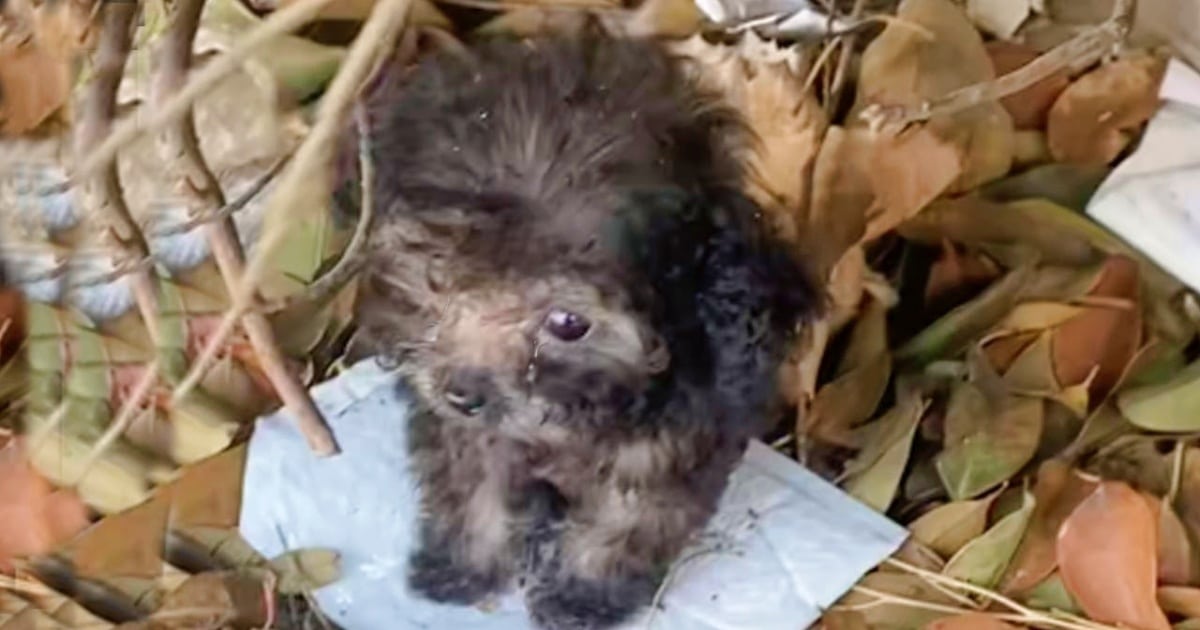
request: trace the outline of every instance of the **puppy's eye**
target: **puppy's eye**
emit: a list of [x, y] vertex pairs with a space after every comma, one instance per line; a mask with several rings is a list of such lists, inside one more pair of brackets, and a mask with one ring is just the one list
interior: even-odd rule
[[590, 330], [591, 322], [583, 316], [573, 312], [557, 308], [552, 310], [547, 314], [544, 325], [547, 331], [562, 341], [575, 341], [583, 337]]

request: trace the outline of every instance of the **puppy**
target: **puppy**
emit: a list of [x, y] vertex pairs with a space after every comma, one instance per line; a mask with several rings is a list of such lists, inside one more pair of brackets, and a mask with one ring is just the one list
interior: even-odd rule
[[815, 308], [819, 298], [803, 267], [758, 224], [759, 209], [740, 192], [741, 172], [734, 156], [746, 135], [735, 114], [687, 80], [675, 61], [653, 42], [610, 38], [594, 33], [584, 37], [485, 42], [471, 48], [471, 59], [448, 55], [430, 57], [370, 107], [377, 217], [369, 243], [363, 295], [357, 313], [360, 340], [398, 366], [416, 403], [408, 441], [423, 500], [418, 547], [410, 561], [409, 587], [435, 601], [471, 604], [520, 582], [534, 623], [551, 630], [607, 628], [626, 620], [652, 600], [669, 566], [709, 519], [749, 439], [762, 431], [775, 402], [776, 373], [789, 336]]

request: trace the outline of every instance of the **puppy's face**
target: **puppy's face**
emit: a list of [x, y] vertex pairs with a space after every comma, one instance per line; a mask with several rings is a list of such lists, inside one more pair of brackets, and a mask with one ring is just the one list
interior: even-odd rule
[[405, 364], [409, 379], [425, 402], [446, 416], [495, 425], [502, 430], [529, 437], [549, 431], [579, 429], [611, 422], [631, 407], [648, 385], [651, 378], [668, 367], [666, 346], [620, 289], [599, 286], [576, 277], [556, 276], [503, 278], [445, 295], [423, 341]]

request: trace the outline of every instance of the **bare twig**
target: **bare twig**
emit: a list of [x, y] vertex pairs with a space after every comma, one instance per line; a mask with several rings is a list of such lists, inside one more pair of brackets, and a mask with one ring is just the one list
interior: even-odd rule
[[278, 175], [290, 159], [290, 155], [279, 159], [264, 173], [256, 179], [246, 191], [217, 210], [208, 212], [202, 211], [181, 224], [160, 228], [152, 233], [157, 237], [164, 237], [189, 232], [203, 225], [232, 216], [244, 208], [268, 186]]
[[366, 108], [360, 104], [355, 110], [359, 145], [359, 158], [361, 186], [360, 216], [354, 232], [341, 257], [332, 269], [314, 282], [301, 293], [287, 298], [267, 308], [268, 312], [276, 312], [304, 304], [319, 304], [337, 292], [362, 268], [364, 260], [363, 251], [374, 215], [374, 196], [375, 174]]
[[328, 181], [327, 163], [348, 112], [360, 88], [383, 51], [389, 48], [404, 25], [411, 6], [411, 0], [382, 0], [376, 3], [368, 20], [352, 45], [338, 73], [334, 78], [320, 104], [316, 122], [284, 172], [266, 208], [267, 224], [280, 227], [268, 232], [259, 243], [232, 295], [232, 304], [180, 387], [197, 382], [216, 358], [217, 350], [232, 331], [235, 321], [254, 304], [258, 281], [265, 272], [270, 257], [283, 238], [286, 215], [304, 203], [303, 195], [309, 180], [320, 177]]
[[[241, 322], [268, 378], [314, 451], [325, 456], [339, 451], [333, 436], [304, 386], [289, 368], [269, 323], [260, 312], [246, 311]], [[178, 180], [176, 190], [189, 198], [194, 208], [212, 212], [227, 206], [219, 183], [201, 154], [190, 105], [185, 107], [184, 113], [165, 128], [159, 138], [159, 148], [168, 169]], [[177, 0], [172, 6], [170, 29], [163, 41], [156, 57], [153, 101], [165, 108], [173, 101], [173, 95], [185, 85], [192, 61], [192, 46], [205, 0]], [[244, 264], [244, 256], [232, 217], [225, 216], [205, 226], [213, 257], [230, 291], [236, 287]], [[176, 394], [172, 402], [178, 402], [182, 395]]]
[[935, 117], [955, 114], [985, 102], [991, 102], [1021, 91], [1049, 77], [1066, 67], [1077, 67], [1088, 65], [1102, 57], [1125, 39], [1132, 26], [1137, 0], [1118, 0], [1114, 3], [1112, 15], [1102, 23], [1063, 43], [1014, 71], [992, 80], [964, 87], [937, 98], [926, 101], [915, 107], [874, 104], [859, 114], [873, 129], [898, 131], [910, 124], [925, 121]]
[[[322, 8], [333, 0], [297, 0], [267, 17], [262, 23], [239, 38], [230, 49], [207, 64], [193, 75], [183, 88], [149, 112], [137, 110], [118, 124], [110, 135], [77, 164], [73, 178], [86, 178], [114, 159], [118, 151], [144, 133], [156, 131], [190, 111], [191, 104], [199, 97], [207, 93], [226, 76], [239, 68], [245, 59], [261, 46], [282, 34], [290, 32], [312, 20]], [[106, 2], [101, 4], [107, 7], [135, 5], [127, 2]]]
[[[97, 50], [93, 58], [93, 77], [85, 92], [74, 139], [77, 160], [86, 161], [96, 145], [106, 143], [112, 138], [110, 131], [117, 107], [117, 94], [131, 46], [133, 28], [138, 8], [137, 2], [108, 2], [100, 8], [102, 21]], [[100, 221], [102, 233], [110, 238], [119, 250], [118, 267], [135, 264], [149, 257], [149, 248], [125, 201], [114, 153], [103, 159], [97, 159], [79, 184], [84, 207], [89, 209], [88, 219]], [[152, 342], [158, 344], [157, 307], [156, 289], [151, 269], [143, 266], [132, 274], [131, 289]]]
[[[848, 75], [850, 62], [853, 56], [853, 51], [859, 37], [858, 31], [856, 30], [844, 35], [841, 39], [840, 54], [834, 74], [829, 94], [825, 105], [827, 114], [831, 114], [838, 105]], [[851, 22], [857, 22], [865, 10], [866, 0], [855, 0], [850, 15]]]
[[80, 483], [87, 475], [95, 464], [111, 446], [129, 427], [133, 422], [142, 403], [149, 397], [158, 381], [158, 361], [154, 360], [145, 366], [145, 370], [141, 377], [122, 406], [116, 418], [111, 422], [102, 435], [92, 446], [83, 463], [75, 483]]

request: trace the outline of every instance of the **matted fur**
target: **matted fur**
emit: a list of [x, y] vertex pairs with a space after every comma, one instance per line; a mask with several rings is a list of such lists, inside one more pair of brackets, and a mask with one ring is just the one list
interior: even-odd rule
[[[419, 409], [410, 424], [410, 449], [423, 496], [419, 546], [411, 561], [409, 586], [436, 601], [472, 603], [521, 582], [535, 623], [552, 630], [609, 627], [650, 602], [670, 564], [709, 518], [749, 438], [761, 432], [775, 397], [776, 372], [790, 332], [815, 305], [816, 295], [804, 271], [758, 226], [758, 208], [739, 192], [740, 168], [730, 157], [744, 137], [735, 116], [683, 78], [670, 57], [652, 42], [610, 39], [594, 34], [584, 38], [486, 42], [473, 47], [474, 61], [444, 55], [428, 59], [371, 107], [378, 216], [358, 316], [361, 339], [400, 366]], [[563, 342], [542, 326], [551, 307], [585, 315], [592, 329], [579, 341]], [[487, 402], [465, 414], [445, 399], [451, 382]]]

